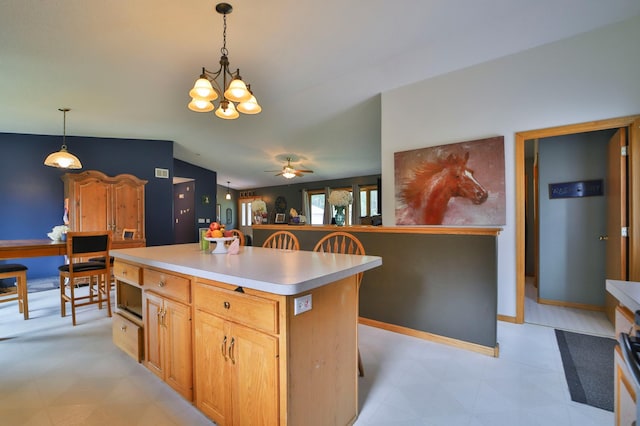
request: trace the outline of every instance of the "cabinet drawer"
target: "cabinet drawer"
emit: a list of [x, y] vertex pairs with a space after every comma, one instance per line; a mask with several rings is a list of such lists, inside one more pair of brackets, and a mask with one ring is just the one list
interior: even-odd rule
[[152, 269], [144, 268], [143, 273], [143, 282], [146, 290], [189, 304], [190, 302], [190, 280], [186, 278], [165, 272]]
[[116, 260], [115, 259], [112, 272], [116, 279], [127, 282], [132, 284], [141, 285], [141, 268], [137, 266]]
[[139, 362], [142, 360], [143, 348], [143, 329], [139, 326], [131, 321], [117, 314], [113, 316], [112, 327], [112, 336], [114, 344]]
[[262, 298], [216, 287], [202, 283], [195, 283], [194, 301], [196, 307], [220, 316], [230, 321], [236, 322], [260, 330], [272, 333], [278, 333], [278, 301]]

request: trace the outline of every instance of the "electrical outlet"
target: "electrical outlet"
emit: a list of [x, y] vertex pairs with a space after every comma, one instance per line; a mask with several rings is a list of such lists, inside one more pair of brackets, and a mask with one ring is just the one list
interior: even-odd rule
[[308, 294], [294, 299], [294, 315], [298, 315], [303, 313], [312, 309], [312, 294]]

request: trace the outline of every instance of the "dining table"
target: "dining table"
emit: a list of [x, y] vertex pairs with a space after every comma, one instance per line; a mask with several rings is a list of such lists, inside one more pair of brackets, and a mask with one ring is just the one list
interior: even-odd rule
[[65, 241], [55, 241], [48, 239], [22, 239], [20, 240], [0, 240], [0, 260], [38, 257], [53, 256], [59, 256], [66, 255], [67, 250]]

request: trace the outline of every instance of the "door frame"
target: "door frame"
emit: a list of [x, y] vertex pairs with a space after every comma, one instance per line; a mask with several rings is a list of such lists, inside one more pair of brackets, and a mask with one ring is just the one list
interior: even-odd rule
[[[525, 142], [529, 140], [625, 127], [629, 127], [635, 121], [640, 120], [640, 115], [622, 117], [581, 123], [520, 132], [515, 133], [516, 193], [516, 311], [515, 323], [524, 324], [525, 286], [525, 212], [526, 189], [525, 168]], [[632, 155], [635, 147], [629, 146], [629, 203], [630, 207], [629, 218], [630, 228], [633, 221], [634, 206], [640, 208], [640, 197], [632, 198], [634, 186], [640, 188], [640, 173], [633, 173], [634, 170], [640, 170], [640, 155]], [[629, 143], [638, 143], [638, 130], [629, 134]], [[631, 240], [629, 246], [629, 257], [633, 258], [632, 246], [636, 246]], [[636, 237], [637, 230], [630, 229], [629, 239]]]

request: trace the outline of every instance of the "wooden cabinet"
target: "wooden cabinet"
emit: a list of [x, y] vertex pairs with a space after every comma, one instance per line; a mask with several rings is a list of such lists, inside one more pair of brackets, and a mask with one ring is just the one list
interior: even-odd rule
[[615, 426], [625, 426], [635, 424], [636, 418], [636, 390], [622, 355], [620, 346], [616, 346], [614, 353], [614, 398], [615, 404], [614, 408], [615, 416]]
[[[189, 281], [183, 277], [163, 273], [145, 268], [143, 272], [144, 287], [149, 289], [144, 292], [144, 307], [143, 312], [145, 333], [145, 365], [189, 401], [193, 399], [193, 378], [191, 305], [171, 299], [176, 282], [181, 283], [185, 288], [187, 295], [190, 290]], [[165, 286], [165, 282], [171, 283]]]
[[[115, 247], [144, 245], [145, 237], [144, 208], [144, 187], [147, 182], [129, 174], [122, 174], [114, 177], [110, 177], [101, 172], [93, 170], [79, 173], [67, 173], [62, 176], [64, 184], [65, 203], [68, 204], [69, 226], [72, 231], [91, 231], [112, 230]], [[135, 229], [133, 240], [124, 241], [123, 232], [124, 228]]]
[[298, 315], [293, 314], [296, 296], [281, 296], [247, 289], [235, 288], [220, 282], [196, 279], [193, 289], [194, 323], [194, 351], [195, 403], [199, 409], [221, 426], [254, 424], [267, 425], [303, 425], [352, 424], [357, 416], [357, 290], [355, 275], [306, 293], [313, 298], [313, 309]]
[[[279, 370], [278, 337], [235, 322], [250, 312], [239, 300], [248, 299], [248, 305], [261, 306], [259, 298], [237, 294], [227, 290], [219, 289], [197, 282], [195, 300], [200, 300], [195, 313], [195, 334], [196, 350], [195, 359], [197, 375], [196, 380], [196, 406], [220, 425], [244, 425], [248, 424], [279, 425], [278, 374]], [[265, 300], [266, 308], [272, 307], [275, 302], [271, 300]], [[237, 317], [233, 311], [237, 304], [240, 309]], [[219, 303], [209, 304], [213, 300], [218, 300]], [[229, 311], [227, 315], [218, 308]]]

